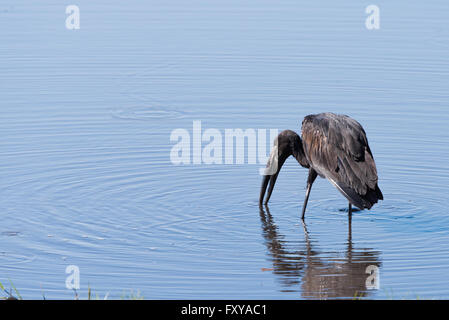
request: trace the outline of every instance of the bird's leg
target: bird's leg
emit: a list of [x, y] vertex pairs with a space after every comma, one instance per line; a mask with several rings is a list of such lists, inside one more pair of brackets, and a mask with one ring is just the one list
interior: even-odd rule
[[310, 167], [307, 183], [307, 189], [305, 198], [302, 211], [302, 216], [300, 217], [304, 220], [306, 208], [312, 185], [315, 180], [317, 176], [317, 174], [315, 170], [311, 168]]
[[308, 184], [307, 187], [307, 189], [305, 198], [303, 206], [301, 219], [304, 220], [306, 208], [310, 192], [312, 185], [313, 184]]

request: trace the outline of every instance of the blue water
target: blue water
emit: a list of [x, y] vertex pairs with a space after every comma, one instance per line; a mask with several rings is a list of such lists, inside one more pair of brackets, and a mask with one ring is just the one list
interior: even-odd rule
[[[9, 290], [11, 281], [24, 299], [74, 299], [74, 291], [65, 287], [67, 265], [78, 265], [80, 272], [79, 298], [86, 298], [88, 287], [101, 298], [117, 299], [137, 292], [146, 299], [288, 299], [364, 297], [378, 299], [449, 298], [449, 213], [446, 205], [449, 195], [449, 23], [449, 3], [443, 0], [428, 2], [353, 1], [308, 3], [293, 1], [128, 1], [121, 3], [79, 0], [80, 30], [68, 30], [65, 26], [65, 4], [55, 0], [38, 1], [4, 0], [0, 5], [0, 195], [0, 282]], [[258, 171], [264, 164], [173, 164], [169, 154], [175, 144], [169, 136], [177, 127], [192, 133], [193, 121], [200, 120], [204, 131], [212, 127], [224, 134], [225, 129], [291, 129], [299, 132], [304, 115], [327, 111], [350, 115], [364, 126], [374, 155], [385, 200], [366, 211], [354, 213], [351, 224], [345, 211], [347, 202], [329, 182], [319, 178], [313, 186], [304, 226], [299, 217], [305, 191], [307, 171], [290, 158], [282, 169], [268, 211], [260, 211], [257, 202], [261, 179]], [[371, 3], [380, 7], [380, 30], [365, 29], [365, 7]], [[367, 266], [378, 266], [379, 288], [366, 289]]]

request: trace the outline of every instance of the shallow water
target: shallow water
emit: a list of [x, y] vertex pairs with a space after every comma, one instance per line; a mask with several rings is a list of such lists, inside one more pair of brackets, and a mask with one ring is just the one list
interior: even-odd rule
[[[402, 4], [379, 0], [381, 29], [369, 31], [365, 27], [365, 6], [358, 1], [345, 1], [342, 5], [329, 1], [299, 6], [296, 1], [204, 1], [133, 1], [111, 5], [109, 1], [79, 1], [81, 29], [65, 29], [65, 6], [58, 1], [4, 1], [0, 4], [0, 131], [2, 138], [0, 142], [0, 281], [9, 289], [9, 278], [25, 298], [72, 299], [75, 293], [66, 287], [66, 266], [75, 264], [80, 270], [80, 298], [86, 298], [88, 285], [101, 297], [119, 298], [138, 291], [147, 299], [208, 298], [212, 299], [390, 298], [449, 298], [449, 216], [446, 204], [449, 193], [448, 77], [449, 73], [449, 3], [441, 1]], [[379, 184], [386, 199], [368, 211], [356, 212], [349, 222], [344, 198], [326, 180], [317, 179], [311, 194], [304, 226], [299, 218], [308, 172], [291, 159], [283, 166], [268, 210], [260, 211], [257, 202], [261, 178], [257, 172], [264, 164], [196, 164], [174, 165], [170, 159], [172, 130], [182, 128], [192, 133], [193, 120], [200, 120], [204, 130], [214, 128], [224, 133], [227, 128], [288, 129], [299, 131], [304, 115], [327, 111], [348, 114], [364, 125], [377, 164]], [[367, 289], [367, 266], [378, 266], [379, 289]]]

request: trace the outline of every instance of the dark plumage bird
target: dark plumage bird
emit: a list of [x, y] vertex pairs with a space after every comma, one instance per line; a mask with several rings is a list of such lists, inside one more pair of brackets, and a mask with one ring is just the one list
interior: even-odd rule
[[362, 210], [369, 209], [379, 200], [383, 200], [383, 195], [378, 186], [378, 179], [376, 165], [363, 127], [355, 120], [345, 115], [339, 115], [331, 113], [322, 113], [306, 116], [302, 123], [302, 140], [294, 131], [288, 130], [282, 131], [276, 139], [270, 156], [262, 183], [259, 201], [261, 205], [269, 182], [270, 183], [265, 203], [266, 205], [270, 198], [280, 170], [286, 159], [292, 155], [302, 167], [309, 168], [306, 196], [303, 205], [302, 216], [303, 220], [312, 184], [318, 175], [329, 180], [349, 201], [349, 213], [351, 213], [353, 205]]

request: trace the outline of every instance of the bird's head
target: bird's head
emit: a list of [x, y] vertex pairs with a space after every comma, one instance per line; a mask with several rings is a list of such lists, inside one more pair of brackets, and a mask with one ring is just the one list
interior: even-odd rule
[[274, 142], [274, 145], [267, 163], [262, 184], [259, 202], [262, 203], [269, 180], [271, 181], [267, 197], [265, 203], [267, 203], [270, 197], [280, 170], [286, 159], [292, 155], [302, 167], [309, 168], [309, 164], [305, 155], [301, 139], [297, 133], [291, 130], [283, 130], [277, 137]]

